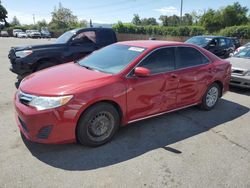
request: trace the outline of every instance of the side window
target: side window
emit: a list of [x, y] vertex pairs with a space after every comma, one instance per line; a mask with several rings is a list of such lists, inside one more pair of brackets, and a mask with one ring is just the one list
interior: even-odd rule
[[219, 46], [226, 46], [226, 42], [224, 38], [220, 38], [219, 41]]
[[202, 53], [195, 49], [191, 47], [178, 47], [177, 50], [176, 63], [176, 67], [177, 69], [189, 67], [196, 66], [208, 63], [209, 61]]
[[162, 73], [176, 69], [175, 68], [175, 59], [174, 57], [175, 51], [173, 47], [168, 47], [170, 48], [165, 48], [159, 49], [151, 53], [147, 58], [143, 60], [139, 66], [142, 67], [148, 68], [151, 72], [152, 74], [161, 73]]
[[85, 43], [96, 43], [96, 35], [94, 31], [84, 31], [86, 32], [82, 32], [77, 35], [74, 39], [75, 40]]

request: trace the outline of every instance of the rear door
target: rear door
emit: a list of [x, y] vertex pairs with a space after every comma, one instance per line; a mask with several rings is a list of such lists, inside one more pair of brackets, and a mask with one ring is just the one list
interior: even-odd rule
[[203, 94], [206, 89], [209, 82], [207, 81], [212, 78], [211, 65], [209, 59], [196, 49], [192, 47], [176, 47], [176, 69], [177, 69], [175, 73], [179, 80], [179, 83], [177, 91], [177, 95], [176, 106], [181, 107], [193, 104], [199, 102]]
[[151, 75], [147, 77], [135, 77], [132, 72], [129, 76], [127, 82], [128, 86], [127, 101], [127, 111], [129, 121], [136, 119], [141, 118], [155, 114], [164, 111], [169, 108], [173, 108], [175, 106], [176, 98], [176, 90], [178, 86], [178, 81], [175, 77], [171, 79], [171, 74], [167, 74], [175, 69], [174, 60], [174, 47], [164, 48], [158, 49], [153, 52], [144, 59], [137, 67], [143, 67], [148, 69], [151, 71]]

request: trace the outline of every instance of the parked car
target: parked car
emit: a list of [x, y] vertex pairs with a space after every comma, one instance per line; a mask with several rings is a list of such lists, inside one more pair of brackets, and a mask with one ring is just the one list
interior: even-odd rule
[[230, 54], [234, 52], [235, 48], [231, 38], [227, 37], [219, 36], [196, 36], [187, 40], [186, 43], [194, 44], [206, 49], [216, 55], [221, 58], [228, 58]]
[[41, 29], [41, 37], [44, 38], [51, 38], [51, 34], [48, 29], [49, 28], [44, 27], [42, 28]]
[[235, 50], [234, 54], [239, 52], [241, 50], [247, 47], [250, 47], [250, 42], [248, 43], [247, 43], [244, 45], [240, 47]]
[[23, 32], [23, 30], [19, 29], [13, 29], [13, 36], [16, 37], [18, 36], [16, 35], [20, 32]]
[[246, 47], [238, 52], [228, 59], [232, 65], [232, 69], [231, 78], [230, 84], [234, 86], [245, 88], [250, 88], [250, 47]]
[[18, 38], [27, 38], [27, 34], [24, 32], [18, 32], [17, 35]]
[[10, 70], [18, 75], [18, 80], [16, 84], [17, 88], [22, 79], [26, 76], [36, 71], [41, 70], [45, 68], [64, 63], [77, 60], [89, 54], [98, 49], [113, 43], [117, 42], [115, 33], [112, 29], [100, 28], [86, 28], [82, 29], [77, 29], [69, 31], [65, 33], [57, 39], [55, 43], [51, 44], [17, 47], [12, 47], [8, 55], [11, 63], [11, 66]]
[[1, 31], [0, 34], [1, 37], [9, 37], [9, 35], [7, 31]]
[[217, 101], [228, 89], [231, 70], [230, 62], [221, 59], [204, 49], [194, 45], [182, 43], [150, 40], [152, 41], [135, 41], [121, 42], [107, 46], [74, 63], [68, 63], [37, 72], [27, 77], [22, 81], [19, 89], [15, 96], [15, 106], [17, 113], [17, 124], [26, 138], [32, 141], [44, 143], [62, 143], [78, 141], [82, 144], [92, 146], [98, 146], [105, 143], [111, 139], [120, 126], [137, 121], [195, 105], [199, 105], [206, 110], [210, 110], [216, 105]]
[[30, 37], [31, 30], [26, 30], [27, 37]]
[[32, 38], [41, 38], [41, 33], [37, 30], [30, 30], [29, 37]]

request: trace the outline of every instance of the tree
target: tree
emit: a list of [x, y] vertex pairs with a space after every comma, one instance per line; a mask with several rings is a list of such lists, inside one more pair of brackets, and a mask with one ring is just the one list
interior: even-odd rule
[[216, 11], [212, 9], [207, 9], [209, 10], [205, 12], [200, 19], [200, 23], [207, 31], [211, 33], [219, 30], [222, 28], [221, 14], [220, 11]]
[[3, 5], [1, 4], [1, 0], [0, 1], [0, 22], [4, 22], [6, 26], [7, 25], [8, 25], [7, 21], [6, 20], [8, 12], [7, 11]]
[[189, 26], [193, 24], [193, 16], [192, 18], [191, 14], [187, 13], [182, 17], [182, 25]]
[[74, 15], [73, 14], [71, 10], [67, 8], [64, 8], [60, 2], [58, 8], [55, 7], [54, 11], [50, 14], [52, 14], [52, 19], [50, 23], [49, 22], [49, 27], [53, 30], [57, 30], [61, 32], [64, 32], [70, 29], [73, 29], [76, 24], [77, 26], [78, 21], [77, 17]]
[[16, 16], [14, 16], [10, 24], [13, 26], [20, 26], [21, 25], [19, 20], [18, 20]]
[[92, 20], [90, 18], [89, 27], [93, 28], [91, 27], [93, 27]]
[[248, 9], [247, 7], [243, 7], [237, 2], [236, 1], [233, 5], [229, 5], [223, 9], [222, 8], [221, 15], [221, 19], [223, 27], [226, 27], [230, 26], [246, 24], [248, 21], [247, 15]]
[[176, 15], [171, 16], [167, 16], [161, 15], [159, 19], [162, 21], [163, 26], [178, 26], [180, 23], [180, 17]]
[[141, 19], [141, 25], [158, 25], [158, 24], [155, 18], [151, 17], [152, 18], [145, 18]]
[[37, 22], [36, 24], [38, 28], [38, 29], [43, 27], [47, 27], [48, 25], [45, 19], [42, 20]]
[[136, 25], [141, 25], [141, 21], [140, 18], [138, 14], [134, 14], [134, 16], [132, 20], [132, 23]]

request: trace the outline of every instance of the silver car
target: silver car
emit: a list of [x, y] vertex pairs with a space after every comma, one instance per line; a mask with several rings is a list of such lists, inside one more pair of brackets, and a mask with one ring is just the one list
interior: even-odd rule
[[249, 88], [250, 90], [250, 47], [246, 47], [235, 54], [231, 57], [226, 60], [229, 60], [232, 65], [232, 68], [230, 85], [246, 88]]

